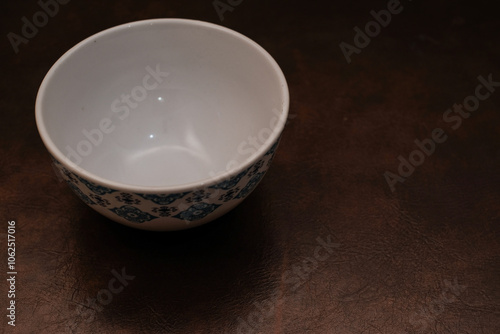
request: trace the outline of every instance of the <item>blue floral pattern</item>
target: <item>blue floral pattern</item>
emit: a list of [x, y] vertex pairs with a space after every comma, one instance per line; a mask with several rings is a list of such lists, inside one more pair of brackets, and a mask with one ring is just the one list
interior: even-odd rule
[[240, 201], [252, 192], [265, 174], [273, 158], [277, 145], [277, 141], [260, 159], [243, 171], [221, 182], [210, 184], [195, 190], [177, 193], [153, 194], [135, 193], [112, 189], [91, 182], [70, 171], [55, 159], [53, 159], [54, 166], [61, 176], [69, 185], [74, 192], [89, 206], [99, 211], [106, 210], [120, 218], [136, 224], [146, 224], [157, 220], [162, 223], [172, 223], [176, 220], [182, 220], [187, 223], [203, 219], [208, 216], [222, 206], [236, 201]]
[[103, 206], [101, 207], [106, 207], [110, 205], [110, 203], [107, 199], [103, 198], [100, 196], [96, 194], [90, 194], [89, 197], [98, 205]]
[[272, 155], [275, 153], [276, 147], [277, 149], [279, 142], [279, 138], [273, 145], [265, 154], [265, 156]]
[[75, 174], [67, 170], [66, 168], [62, 167], [61, 168], [62, 173], [68, 177], [73, 183], [79, 183], [78, 178]]
[[172, 213], [174, 213], [178, 211], [178, 208], [172, 206], [172, 207], [167, 206], [164, 206], [160, 207], [154, 207], [151, 211], [157, 214], [161, 217], [170, 217]]
[[247, 184], [235, 198], [243, 198], [247, 196], [250, 192], [252, 192], [257, 185], [258, 184], [265, 173], [263, 172], [262, 172], [254, 175]]
[[201, 203], [194, 204], [193, 206], [173, 217], [178, 218], [187, 221], [193, 221], [198, 220], [203, 218], [207, 215], [212, 212], [220, 206], [220, 205], [201, 202]]
[[235, 187], [224, 193], [217, 199], [220, 201], [227, 202], [233, 199], [235, 196], [240, 190], [240, 188], [239, 187]]
[[247, 175], [249, 178], [253, 176], [261, 169], [264, 164], [264, 162], [265, 161], [261, 160], [257, 162], [250, 168], [250, 170]]
[[240, 181], [247, 173], [249, 169], [249, 168], [235, 176], [229, 179], [212, 186], [210, 186], [210, 188], [217, 189], [229, 190], [230, 189], [237, 185]]
[[126, 205], [119, 208], [114, 208], [110, 210], [119, 216], [126, 219], [126, 220], [137, 223], [143, 223], [151, 220], [157, 217], [150, 214], [146, 212], [144, 212], [135, 207], [127, 205]]
[[82, 199], [82, 201], [88, 205], [92, 205], [95, 204], [91, 199], [80, 190], [77, 186], [70, 182], [67, 182], [70, 187], [74, 192], [76, 194]]
[[212, 194], [208, 192], [203, 189], [199, 190], [197, 190], [191, 193], [185, 200], [188, 203], [193, 203], [200, 202], [210, 197], [211, 195]]
[[132, 194], [128, 193], [122, 192], [117, 196], [114, 198], [120, 202], [130, 205], [136, 204], [140, 204], [142, 202], [138, 199], [133, 197]]
[[95, 184], [82, 178], [78, 176], [76, 176], [81, 183], [82, 183], [90, 190], [94, 193], [100, 195], [116, 192], [118, 190], [115, 190]]
[[147, 200], [150, 200], [155, 203], [159, 205], [168, 205], [190, 193], [191, 192], [182, 192], [184, 193], [170, 194], [163, 194], [159, 195], [153, 194], [142, 194], [138, 193], [137, 195], [138, 195]]

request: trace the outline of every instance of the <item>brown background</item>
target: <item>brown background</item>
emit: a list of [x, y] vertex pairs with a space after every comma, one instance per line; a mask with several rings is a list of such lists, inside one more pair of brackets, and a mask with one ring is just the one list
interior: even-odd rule
[[[500, 81], [499, 7], [492, 1], [402, 1], [403, 9], [348, 65], [338, 45], [343, 41], [352, 45], [355, 26], [363, 27], [371, 18], [370, 11], [386, 9], [388, 1], [280, 1], [246, 0], [226, 13], [221, 23], [211, 0], [195, 1], [70, 1], [15, 54], [6, 36], [8, 32], [20, 33], [23, 15], [30, 19], [40, 8], [36, 1], [3, 1], [1, 6], [0, 153], [0, 278], [5, 276], [7, 220], [17, 220], [17, 327], [6, 326], [7, 284], [0, 282], [0, 332], [11, 333], [327, 333], [399, 334], [406, 333], [500, 334], [500, 87], [455, 131], [441, 118], [446, 110], [475, 92], [479, 74]], [[106, 28], [131, 21], [159, 17], [193, 18], [221, 24], [249, 36], [269, 51], [282, 68], [288, 80], [291, 97], [291, 116], [271, 169], [258, 188], [242, 205], [222, 218], [201, 228], [175, 233], [142, 232], [114, 224], [84, 205], [64, 183], [58, 182], [35, 126], [34, 101], [43, 76], [60, 56], [79, 41]], [[433, 129], [442, 128], [449, 138], [403, 183], [398, 183], [393, 193], [384, 179], [385, 171], [397, 172], [399, 155], [407, 158], [416, 147], [413, 140], [429, 138]], [[79, 307], [98, 294], [122, 268], [135, 278], [105, 306]], [[336, 244], [316, 265], [312, 265], [319, 238]]]

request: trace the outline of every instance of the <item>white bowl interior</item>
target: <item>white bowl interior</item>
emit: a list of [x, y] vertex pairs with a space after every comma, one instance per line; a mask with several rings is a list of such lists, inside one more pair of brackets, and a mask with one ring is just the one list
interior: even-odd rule
[[114, 28], [87, 39], [65, 54], [51, 70], [42, 84], [37, 103], [37, 121], [46, 135], [44, 141], [80, 167], [99, 178], [126, 185], [147, 186], [173, 186], [206, 180], [213, 176], [233, 169], [249, 160], [262, 146], [270, 146], [277, 136], [276, 130], [284, 124], [278, 118], [286, 114], [288, 93], [282, 72], [270, 56], [252, 41], [228, 29], [198, 21], [165, 19], [138, 22]]

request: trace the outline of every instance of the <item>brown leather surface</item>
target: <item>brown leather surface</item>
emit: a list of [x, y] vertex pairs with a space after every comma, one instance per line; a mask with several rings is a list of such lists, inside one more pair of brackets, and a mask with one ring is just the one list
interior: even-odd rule
[[[369, 11], [387, 9], [387, 2], [222, 0], [233, 4], [221, 23], [212, 1], [72, 1], [59, 7], [59, 12], [15, 53], [7, 37], [2, 38], [0, 93], [0, 154], [0, 278], [7, 275], [7, 221], [16, 220], [16, 327], [7, 325], [7, 284], [3, 277], [0, 286], [0, 333], [280, 333], [400, 334], [405, 333], [500, 334], [500, 86], [459, 124], [442, 120], [447, 110], [475, 93], [480, 77], [500, 81], [500, 49], [498, 4], [484, 1], [401, 1], [402, 9], [348, 64], [339, 46], [342, 41], [354, 45], [355, 30], [373, 19]], [[245, 34], [266, 48], [281, 66], [291, 87], [291, 116], [274, 161], [266, 177], [252, 195], [235, 210], [207, 226], [176, 233], [150, 233], [123, 227], [102, 217], [80, 201], [64, 183], [58, 182], [36, 128], [33, 111], [38, 86], [51, 65], [75, 43], [101, 30], [124, 22], [157, 17], [193, 18], [221, 24]], [[418, 148], [413, 141], [431, 138], [435, 128], [441, 128], [447, 139], [406, 178], [391, 190], [383, 173], [398, 173], [399, 155], [406, 159]], [[30, 20], [40, 8], [36, 1], [3, 1], [0, 12], [3, 37], [10, 31], [20, 35], [23, 15]], [[93, 305], [87, 301], [100, 297]]]

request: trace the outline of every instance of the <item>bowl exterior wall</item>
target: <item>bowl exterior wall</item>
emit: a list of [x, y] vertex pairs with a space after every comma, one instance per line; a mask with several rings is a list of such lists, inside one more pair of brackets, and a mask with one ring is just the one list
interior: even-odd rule
[[238, 174], [221, 182], [180, 193], [163, 193], [159, 194], [126, 192], [110, 188], [91, 182], [71, 171], [53, 157], [53, 163], [63, 179], [82, 201], [95, 210], [112, 220], [125, 225], [141, 229], [162, 231], [175, 230], [180, 230], [198, 226], [211, 221], [230, 211], [252, 192], [265, 174], [271, 163], [280, 139], [255, 163]]

